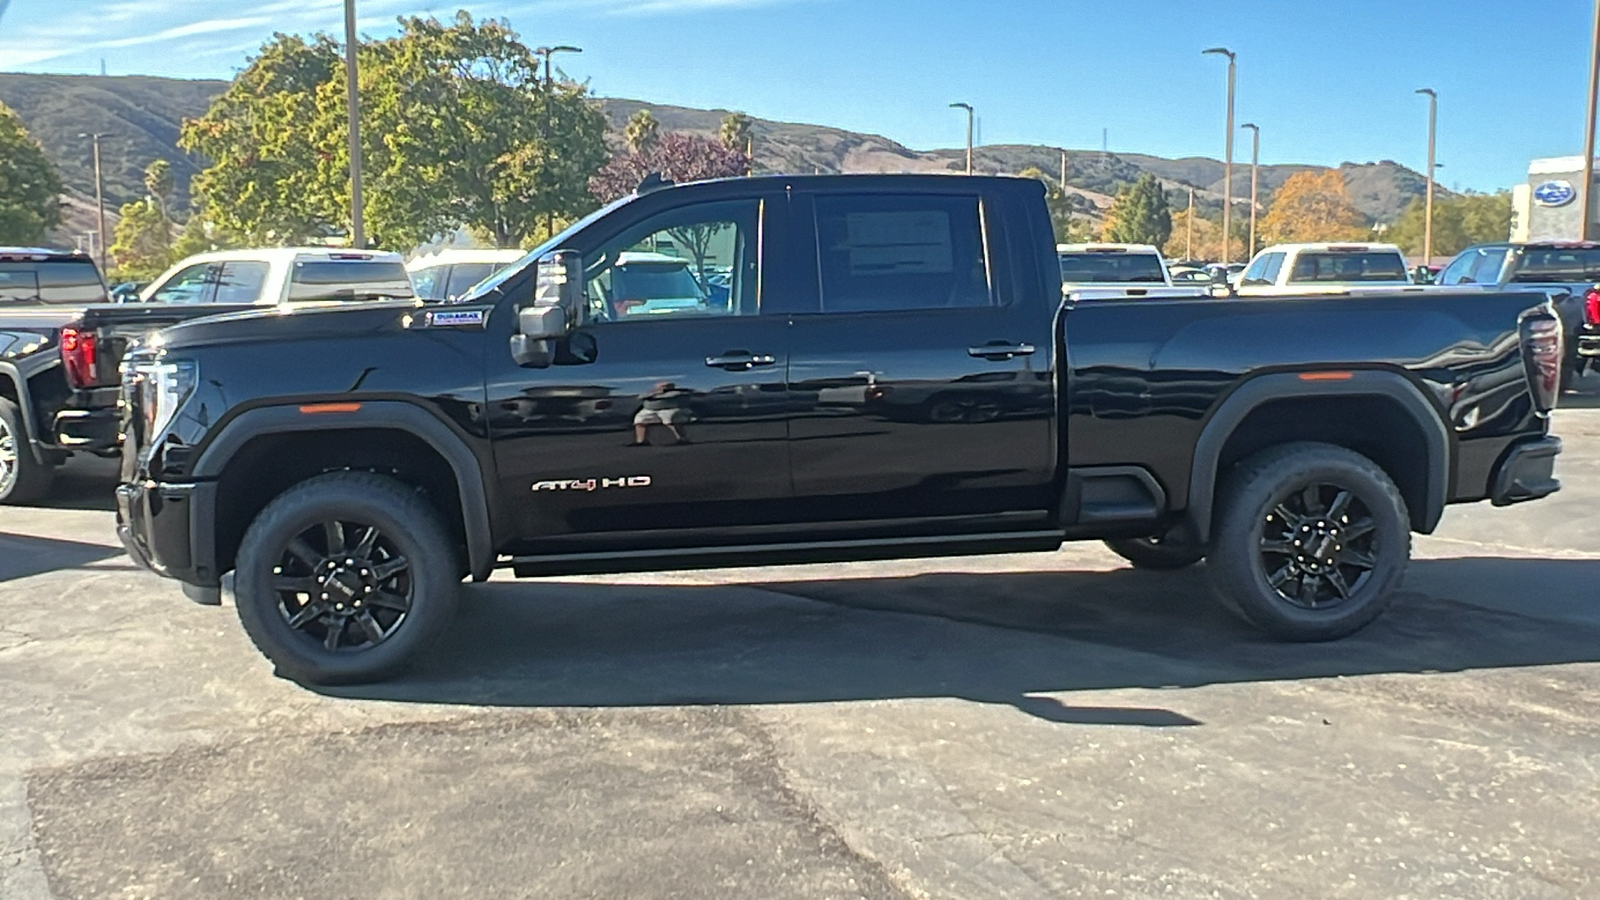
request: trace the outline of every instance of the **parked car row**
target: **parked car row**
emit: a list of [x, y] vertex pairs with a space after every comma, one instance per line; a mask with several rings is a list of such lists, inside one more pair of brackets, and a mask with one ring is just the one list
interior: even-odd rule
[[131, 301], [115, 302], [92, 258], [82, 254], [35, 248], [0, 248], [0, 503], [30, 502], [48, 495], [56, 468], [74, 453], [114, 455], [123, 435], [118, 410], [119, 364], [129, 348], [161, 328], [191, 319], [282, 304], [317, 305], [386, 300], [450, 300], [522, 255], [520, 251], [446, 251], [419, 258], [409, 271], [398, 253], [322, 248], [273, 248], [212, 252], [184, 259], [143, 288]]

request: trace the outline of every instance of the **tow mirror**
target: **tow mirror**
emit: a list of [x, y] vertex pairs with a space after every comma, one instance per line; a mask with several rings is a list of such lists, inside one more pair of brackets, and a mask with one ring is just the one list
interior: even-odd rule
[[556, 345], [567, 338], [574, 328], [582, 324], [585, 306], [582, 278], [582, 261], [579, 253], [560, 249], [544, 255], [537, 261], [533, 304], [522, 309], [518, 315], [518, 333], [511, 336], [511, 353], [515, 362], [521, 367], [544, 368], [552, 364], [556, 356]]

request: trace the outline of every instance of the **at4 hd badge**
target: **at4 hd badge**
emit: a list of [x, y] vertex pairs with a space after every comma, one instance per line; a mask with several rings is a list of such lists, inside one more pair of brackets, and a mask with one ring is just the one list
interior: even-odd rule
[[532, 486], [533, 492], [554, 491], [570, 491], [591, 492], [599, 490], [637, 488], [649, 487], [653, 481], [650, 476], [641, 475], [637, 476], [610, 478], [590, 478], [570, 480], [553, 480], [536, 482]]

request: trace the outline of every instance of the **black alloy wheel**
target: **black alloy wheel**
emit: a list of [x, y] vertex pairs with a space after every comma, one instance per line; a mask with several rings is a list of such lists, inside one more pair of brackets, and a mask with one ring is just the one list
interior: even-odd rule
[[281, 550], [273, 584], [278, 600], [278, 611], [288, 626], [329, 651], [360, 651], [388, 640], [404, 622], [413, 604], [409, 561], [376, 525], [330, 519], [296, 534]]
[[1403, 579], [1410, 555], [1410, 517], [1400, 491], [1381, 466], [1350, 449], [1322, 443], [1296, 442], [1268, 448], [1235, 465], [1221, 484], [1205, 567], [1215, 595], [1226, 606], [1276, 638], [1293, 641], [1325, 641], [1347, 636], [1373, 622], [1390, 604]]
[[1348, 601], [1368, 582], [1377, 564], [1374, 543], [1376, 523], [1368, 507], [1349, 490], [1333, 484], [1313, 483], [1290, 495], [1265, 515], [1259, 544], [1261, 560], [1270, 587], [1287, 603], [1309, 610], [1326, 609]]
[[237, 613], [248, 635], [283, 677], [307, 684], [349, 684], [383, 680], [403, 670], [446, 629], [456, 607], [463, 573], [458, 532], [452, 532], [425, 493], [389, 477], [361, 471], [339, 471], [317, 476], [292, 487], [266, 505], [244, 533], [235, 562], [234, 588]]

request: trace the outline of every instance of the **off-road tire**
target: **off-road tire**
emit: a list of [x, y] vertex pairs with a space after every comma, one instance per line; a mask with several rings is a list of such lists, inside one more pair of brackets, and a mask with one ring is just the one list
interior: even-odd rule
[[1188, 542], [1170, 540], [1163, 535], [1141, 538], [1108, 539], [1104, 542], [1107, 547], [1139, 569], [1158, 571], [1172, 571], [1189, 567], [1205, 558], [1205, 549]]
[[[1207, 564], [1211, 586], [1223, 604], [1278, 640], [1307, 642], [1332, 640], [1352, 634], [1374, 621], [1388, 606], [1405, 573], [1410, 553], [1410, 527], [1406, 504], [1390, 477], [1372, 459], [1330, 444], [1298, 442], [1266, 449], [1234, 466], [1222, 484]], [[1299, 517], [1295, 510], [1309, 509], [1308, 488], [1321, 498], [1324, 514]], [[1335, 508], [1346, 493], [1344, 523]], [[1344, 591], [1333, 584], [1334, 570]], [[1308, 597], [1304, 587], [1314, 584]]]
[[55, 467], [41, 463], [35, 458], [19, 407], [9, 399], [0, 397], [0, 504], [23, 504], [45, 499], [51, 488], [55, 473]]
[[[243, 627], [259, 650], [273, 662], [280, 676], [306, 684], [348, 684], [380, 681], [398, 674], [445, 631], [454, 613], [460, 589], [460, 569], [453, 539], [436, 511], [419, 492], [393, 479], [371, 473], [346, 471], [321, 475], [294, 486], [269, 503], [251, 524], [240, 544], [234, 582], [237, 611]], [[290, 623], [289, 605], [310, 594], [286, 593], [275, 587], [284, 564], [301, 565], [289, 548], [299, 538], [304, 550], [305, 535], [329, 520], [378, 529], [382, 544], [366, 556], [392, 563], [396, 556], [403, 557], [409, 606], [390, 633], [368, 646], [327, 649], [307, 627], [323, 628], [319, 618], [297, 628]], [[368, 639], [356, 621], [340, 625], [342, 635]], [[349, 545], [365, 532], [357, 531], [342, 542], [350, 554], [361, 555]], [[375, 602], [370, 602], [365, 616], [379, 615]], [[314, 549], [326, 554], [330, 541]]]

